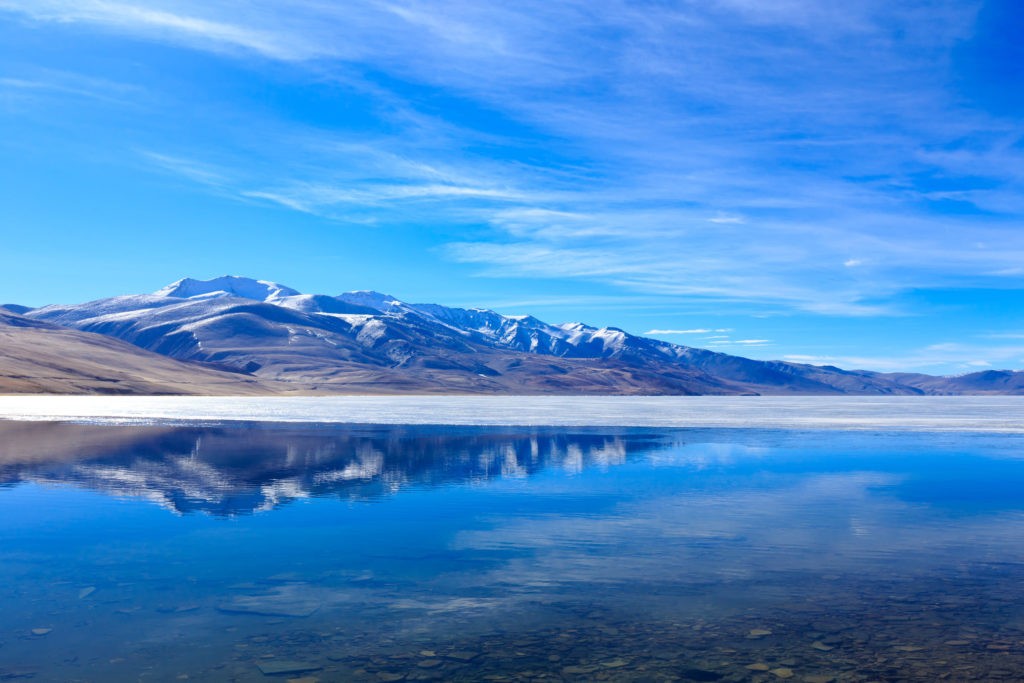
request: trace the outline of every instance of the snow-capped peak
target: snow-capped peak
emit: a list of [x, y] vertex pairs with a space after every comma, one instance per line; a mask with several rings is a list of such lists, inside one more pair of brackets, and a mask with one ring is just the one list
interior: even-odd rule
[[156, 291], [153, 295], [185, 299], [212, 296], [233, 296], [260, 301], [270, 301], [301, 294], [297, 290], [269, 281], [236, 276], [223, 276], [209, 280], [198, 280], [190, 278], [184, 278]]

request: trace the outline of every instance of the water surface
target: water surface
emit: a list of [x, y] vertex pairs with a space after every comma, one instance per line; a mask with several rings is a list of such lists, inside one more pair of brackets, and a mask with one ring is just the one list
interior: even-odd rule
[[618, 428], [458, 427], [253, 424], [113, 426], [38, 422], [0, 422], [0, 675], [50, 681], [285, 680], [307, 676], [333, 680], [689, 680], [766, 681], [1021, 680], [1024, 669], [1024, 437], [1008, 434]]

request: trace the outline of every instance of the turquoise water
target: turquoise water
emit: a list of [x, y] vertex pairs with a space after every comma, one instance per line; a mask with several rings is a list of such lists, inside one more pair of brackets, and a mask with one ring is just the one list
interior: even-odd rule
[[471, 680], [688, 680], [767, 681], [1024, 680], [1024, 439], [1021, 435], [724, 430], [271, 425], [117, 426], [6, 422], [0, 433], [0, 680], [74, 681]]

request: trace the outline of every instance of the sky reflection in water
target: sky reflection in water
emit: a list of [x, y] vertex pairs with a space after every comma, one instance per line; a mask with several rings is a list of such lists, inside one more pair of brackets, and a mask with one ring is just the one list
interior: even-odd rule
[[[627, 657], [630, 663], [596, 671], [635, 678], [634, 665], [658, 673], [627, 632], [678, 652], [665, 666], [678, 673], [688, 666], [736, 680], [758, 680], [743, 658], [768, 658], [855, 675], [861, 654], [847, 648], [848, 662], [792, 659], [815, 633], [785, 610], [885, 619], [925, 608], [952, 631], [981, 634], [1024, 625], [1018, 601], [989, 599], [1024, 574], [1024, 440], [1015, 435], [826, 433], [715, 430], [292, 426], [127, 427], [42, 423], [0, 423], [0, 600], [0, 674], [33, 673], [37, 680], [138, 680], [140, 674], [163, 678], [266, 680], [258, 664], [267, 654], [306, 661], [323, 680], [376, 679], [400, 665], [408, 679], [481, 675], [484, 664], [443, 659], [434, 669], [400, 658], [457, 642], [486, 653], [488, 637], [510, 642], [534, 633], [576, 633], [586, 653], [561, 657], [538, 643], [532, 667], [564, 677], [594, 677], [585, 657]], [[709, 644], [690, 652], [666, 628], [709, 629], [723, 642], [769, 621], [788, 636], [771, 652], [713, 655]], [[956, 617], [936, 611], [936, 596], [956, 602]], [[489, 670], [517, 676], [512, 663], [498, 663]], [[604, 641], [588, 642], [588, 623]]]

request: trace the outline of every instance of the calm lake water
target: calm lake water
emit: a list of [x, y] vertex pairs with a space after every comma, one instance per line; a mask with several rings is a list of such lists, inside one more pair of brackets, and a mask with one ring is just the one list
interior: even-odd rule
[[467, 427], [237, 424], [122, 426], [0, 421], [0, 678], [45, 681], [335, 681], [470, 680], [779, 681], [1024, 680], [1024, 435], [647, 428]]

